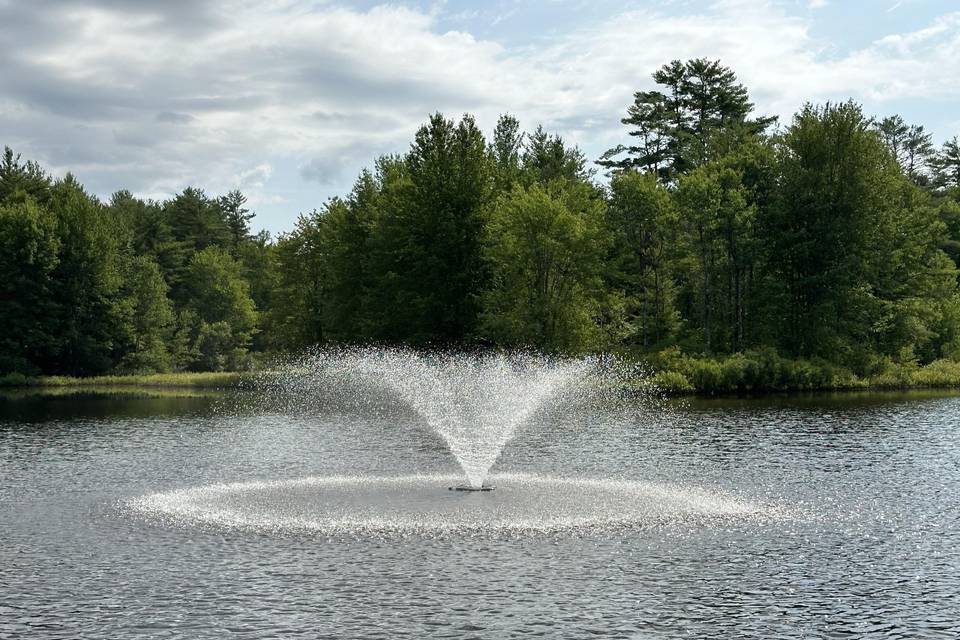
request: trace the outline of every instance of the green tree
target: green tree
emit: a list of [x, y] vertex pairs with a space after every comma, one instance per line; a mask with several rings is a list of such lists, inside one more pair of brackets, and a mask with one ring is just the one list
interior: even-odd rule
[[148, 256], [135, 256], [127, 263], [121, 290], [123, 314], [123, 325], [126, 330], [122, 347], [122, 355], [119, 366], [122, 371], [141, 373], [170, 371], [173, 363], [168, 344], [171, 338], [175, 318], [172, 304], [167, 295], [168, 287], [156, 262]]
[[623, 123], [632, 129], [628, 133], [638, 141], [631, 145], [620, 145], [609, 150], [597, 161], [599, 165], [615, 170], [634, 169], [652, 173], [668, 183], [695, 168], [731, 152], [740, 144], [761, 134], [776, 119], [768, 117], [750, 118], [753, 107], [745, 87], [738, 83], [734, 72], [717, 61], [694, 59], [686, 62], [675, 60], [655, 72], [652, 77], [662, 90], [637, 92]]
[[270, 330], [269, 343], [272, 347], [284, 350], [294, 350], [318, 343], [325, 338], [323, 323], [325, 258], [320, 228], [323, 215], [315, 210], [310, 216], [300, 215], [294, 230], [279, 237], [274, 248], [276, 275], [276, 286], [271, 295], [271, 308], [267, 311], [266, 325]]
[[940, 356], [943, 345], [943, 319], [951, 300], [957, 292], [957, 270], [955, 265], [941, 249], [945, 240], [946, 228], [928, 193], [916, 188], [907, 177], [898, 176], [890, 185], [891, 202], [888, 218], [881, 220], [868, 253], [871, 269], [869, 273], [871, 312], [867, 323], [862, 317], [853, 319], [866, 338], [872, 340], [874, 349], [881, 354], [921, 359], [928, 362]]
[[51, 180], [39, 165], [32, 161], [21, 162], [21, 156], [8, 147], [4, 147], [3, 157], [0, 161], [0, 204], [10, 202], [15, 199], [21, 201], [28, 197], [42, 206], [46, 205], [49, 201], [52, 184]]
[[917, 184], [925, 184], [927, 180], [927, 167], [930, 159], [933, 154], [932, 134], [926, 133], [923, 126], [913, 125], [907, 125], [899, 114], [882, 119], [874, 125], [882, 140], [904, 173]]
[[777, 203], [764, 223], [769, 237], [770, 267], [782, 290], [777, 314], [782, 346], [794, 355], [816, 355], [856, 363], [868, 345], [890, 352], [905, 341], [890, 337], [903, 314], [917, 316], [910, 291], [943, 289], [949, 265], [938, 248], [942, 241], [943, 228], [933, 208], [920, 203], [914, 187], [906, 183], [898, 166], [855, 103], [804, 108], [778, 143], [781, 179]]
[[764, 293], [770, 283], [764, 276], [763, 251], [767, 241], [760, 223], [763, 211], [771, 207], [775, 199], [778, 178], [774, 148], [765, 141], [759, 140], [743, 144], [731, 153], [712, 163], [725, 194], [718, 222], [723, 269], [722, 276], [727, 347], [733, 353], [761, 343], [768, 319], [764, 317]]
[[269, 233], [265, 230], [250, 237], [236, 248], [237, 260], [241, 264], [243, 277], [249, 285], [251, 297], [260, 313], [260, 324], [261, 330], [254, 334], [251, 351], [263, 351], [271, 349], [272, 329], [269, 325], [270, 318], [269, 311], [273, 306], [273, 296], [279, 285], [279, 279], [276, 255], [276, 247]]
[[699, 167], [679, 181], [675, 196], [690, 253], [694, 257], [691, 281], [697, 280], [696, 295], [700, 309], [699, 325], [702, 331], [702, 347], [708, 354], [715, 350], [734, 351], [742, 349], [744, 342], [745, 284], [751, 253], [752, 229], [756, 212], [749, 202], [749, 197], [738, 171], [719, 163]]
[[945, 142], [940, 150], [935, 156], [931, 163], [934, 170], [934, 184], [938, 187], [945, 189], [960, 189], [960, 138], [955, 136], [952, 140]]
[[[180, 305], [185, 304], [186, 286], [185, 279], [189, 274], [189, 263], [192, 255], [209, 247], [230, 248], [232, 242], [231, 233], [219, 203], [208, 197], [202, 190], [189, 187], [172, 199], [164, 203], [165, 224], [168, 224], [175, 244], [170, 249], [170, 254], [175, 257], [171, 262], [171, 268], [165, 270], [165, 275], [171, 288], [171, 297]], [[182, 262], [177, 263], [176, 257], [182, 257]], [[164, 267], [168, 266], [157, 258]]]
[[189, 187], [166, 203], [167, 216], [175, 239], [187, 243], [190, 248], [199, 251], [211, 246], [226, 247], [231, 246], [231, 230], [226, 220], [224, 211], [218, 201], [210, 198], [200, 189]]
[[349, 342], [363, 341], [370, 335], [373, 315], [370, 298], [373, 287], [370, 257], [372, 249], [371, 238], [378, 221], [378, 214], [384, 172], [378, 171], [377, 177], [365, 170], [355, 184], [352, 192], [346, 200], [335, 199], [328, 204], [322, 220], [320, 233], [326, 253], [324, 324], [330, 339]]
[[52, 296], [58, 311], [58, 330], [61, 342], [57, 355], [43, 367], [45, 371], [78, 375], [107, 373], [114, 365], [114, 355], [122, 335], [122, 310], [120, 305], [123, 263], [120, 243], [122, 239], [111, 226], [102, 205], [87, 194], [73, 176], [69, 174], [53, 186], [49, 205], [58, 222], [60, 250], [57, 266], [52, 275]]
[[911, 128], [906, 124], [902, 117], [898, 115], [893, 115], [874, 123], [875, 128], [881, 139], [897, 162], [902, 168], [905, 155], [906, 140]]
[[[635, 142], [629, 145], [618, 145], [605, 152], [597, 162], [600, 166], [622, 170], [634, 170], [651, 174], [664, 181], [670, 180], [672, 165], [671, 160], [676, 144], [673, 134], [675, 130], [677, 113], [672, 108], [670, 98], [658, 91], [635, 92], [634, 103], [628, 107], [627, 116], [620, 121], [633, 128], [627, 133], [634, 138]], [[626, 152], [626, 157], [617, 159]]]
[[248, 199], [238, 190], [233, 190], [224, 196], [219, 197], [217, 201], [224, 220], [229, 230], [232, 250], [236, 257], [239, 246], [251, 237], [250, 222], [256, 215], [244, 206]]
[[517, 184], [512, 191], [501, 196], [494, 208], [487, 230], [485, 252], [494, 276], [492, 285], [485, 293], [481, 330], [484, 337], [502, 345], [535, 347], [550, 351], [583, 351], [595, 346], [598, 338], [597, 318], [602, 290], [601, 276], [604, 257], [609, 244], [604, 218], [604, 204], [587, 184], [556, 181], [545, 187], [537, 184], [526, 187]]
[[612, 249], [607, 268], [608, 280], [611, 287], [620, 292], [627, 317], [621, 339], [626, 345], [639, 347], [645, 350], [665, 343], [673, 338], [680, 320], [675, 304], [676, 293], [670, 266], [679, 220], [669, 192], [657, 182], [654, 172], [620, 171], [611, 182], [608, 220], [613, 240]]
[[544, 185], [558, 179], [584, 182], [590, 179], [592, 172], [587, 166], [587, 159], [578, 148], [568, 146], [560, 136], [547, 133], [541, 125], [529, 136], [521, 155], [522, 171], [527, 185], [534, 181]]
[[241, 366], [258, 326], [258, 313], [249, 292], [249, 285], [243, 277], [241, 265], [222, 249], [217, 247], [209, 247], [193, 255], [189, 265], [186, 289], [189, 308], [196, 314], [197, 322], [194, 328], [195, 348], [201, 359], [193, 365], [197, 368], [217, 370]]
[[0, 205], [0, 300], [0, 323], [4, 328], [0, 341], [0, 373], [18, 372], [35, 375], [59, 348], [60, 340], [57, 323], [59, 313], [54, 302], [51, 277], [59, 261], [60, 244], [55, 217], [27, 196], [23, 201]]
[[938, 205], [938, 213], [940, 218], [944, 224], [946, 229], [946, 236], [941, 244], [941, 248], [947, 255], [951, 257], [956, 264], [960, 267], [960, 202], [948, 197], [941, 199]]
[[511, 189], [514, 182], [520, 179], [521, 167], [521, 159], [525, 136], [520, 127], [519, 121], [512, 115], [504, 114], [499, 118], [493, 134], [493, 139], [489, 146], [489, 153], [492, 159], [497, 192], [502, 192]]
[[379, 294], [377, 300], [379, 316], [375, 321], [371, 337], [390, 342], [456, 344], [470, 338], [476, 326], [479, 295], [487, 283], [479, 250], [485, 211], [491, 199], [493, 182], [485, 140], [471, 116], [465, 115], [457, 124], [436, 113], [418, 132], [393, 185], [382, 197], [382, 216], [374, 235], [373, 280]]
[[112, 195], [109, 206], [113, 216], [126, 231], [132, 253], [136, 255], [150, 257], [157, 263], [167, 283], [179, 285], [183, 280], [193, 243], [186, 241], [178, 241], [174, 236], [168, 215], [170, 210], [162, 204], [152, 201], [147, 201], [134, 197], [129, 191], [121, 190]]

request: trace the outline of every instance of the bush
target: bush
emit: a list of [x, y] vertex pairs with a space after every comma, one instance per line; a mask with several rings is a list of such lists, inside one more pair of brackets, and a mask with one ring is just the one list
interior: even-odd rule
[[708, 394], [753, 391], [802, 391], [852, 389], [861, 388], [960, 387], [960, 362], [943, 358], [921, 368], [905, 350], [896, 361], [888, 356], [872, 356], [865, 365], [872, 374], [868, 377], [858, 377], [851, 370], [822, 359], [791, 359], [782, 357], [769, 347], [717, 358], [693, 357], [684, 355], [676, 346], [647, 356], [647, 362], [655, 374], [651, 381], [662, 391], [675, 394], [692, 393]]
[[663, 392], [673, 394], [683, 394], [695, 391], [694, 387], [683, 373], [676, 371], [661, 371], [652, 377], [651, 382], [657, 389]]
[[7, 374], [0, 376], [0, 387], [8, 387], [25, 386], [31, 383], [31, 379], [23, 373], [17, 372], [12, 372]]
[[916, 386], [935, 387], [956, 387], [960, 386], [960, 362], [949, 360], [937, 360], [913, 372], [911, 379], [912, 384]]
[[703, 393], [714, 393], [726, 390], [723, 386], [722, 381], [723, 379], [721, 366], [717, 361], [711, 360], [693, 360], [689, 362], [692, 365], [689, 377], [696, 390]]
[[743, 354], [737, 353], [727, 358], [721, 365], [721, 387], [725, 390], [750, 390], [764, 385], [764, 381], [761, 376], [761, 366], [757, 361]]
[[687, 358], [677, 346], [672, 346], [658, 352], [652, 353], [646, 356], [645, 361], [654, 371], [676, 371], [681, 369]]

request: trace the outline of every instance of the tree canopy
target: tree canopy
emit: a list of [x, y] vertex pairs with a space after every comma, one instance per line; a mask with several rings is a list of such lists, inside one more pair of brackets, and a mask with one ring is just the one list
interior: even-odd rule
[[816, 360], [866, 374], [889, 362], [913, 364], [960, 357], [960, 296], [957, 285], [960, 256], [960, 148], [956, 137], [935, 148], [930, 132], [895, 115], [871, 119], [855, 102], [805, 105], [782, 129], [770, 130], [775, 119], [756, 115], [748, 91], [720, 61], [697, 59], [667, 63], [652, 75], [656, 89], [637, 91], [623, 121], [627, 140], [595, 162], [609, 172], [600, 178], [582, 151], [542, 124], [525, 129], [514, 115], [501, 115], [488, 139], [470, 114], [454, 120], [436, 112], [420, 127], [405, 154], [382, 156], [358, 176], [351, 191], [300, 215], [294, 228], [274, 238], [256, 231], [246, 196], [236, 189], [217, 196], [191, 186], [163, 201], [144, 200], [123, 189], [101, 202], [69, 174], [58, 179], [6, 148], [0, 160], [0, 315], [7, 330], [0, 339], [0, 372], [81, 374], [245, 368], [263, 354], [296, 351], [320, 342], [401, 344], [419, 347], [528, 348], [557, 353], [612, 351], [639, 358], [661, 353], [735, 354], [753, 351]]

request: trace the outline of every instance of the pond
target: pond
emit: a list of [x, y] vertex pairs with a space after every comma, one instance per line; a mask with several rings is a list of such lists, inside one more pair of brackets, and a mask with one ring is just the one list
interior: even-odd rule
[[958, 637], [960, 625], [960, 397], [948, 394], [853, 394], [675, 402], [653, 406], [556, 404], [539, 411], [522, 424], [492, 469], [493, 492], [449, 492], [462, 473], [446, 444], [411, 411], [321, 405], [312, 411], [284, 412], [245, 401], [243, 396], [152, 397], [143, 393], [0, 396], [0, 637], [195, 638], [251, 637], [328, 638], [509, 638]]

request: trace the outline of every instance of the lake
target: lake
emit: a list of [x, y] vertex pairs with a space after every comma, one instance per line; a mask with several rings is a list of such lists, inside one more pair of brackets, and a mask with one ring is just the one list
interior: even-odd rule
[[447, 489], [461, 474], [442, 440], [404, 409], [329, 406], [289, 413], [261, 407], [243, 396], [154, 397], [136, 393], [75, 395], [0, 395], [0, 637], [101, 638], [470, 638], [690, 638], [959, 637], [960, 627], [960, 397], [949, 394], [848, 394], [673, 402], [651, 406], [554, 406], [535, 414], [517, 433], [493, 468], [494, 492], [462, 494]]

